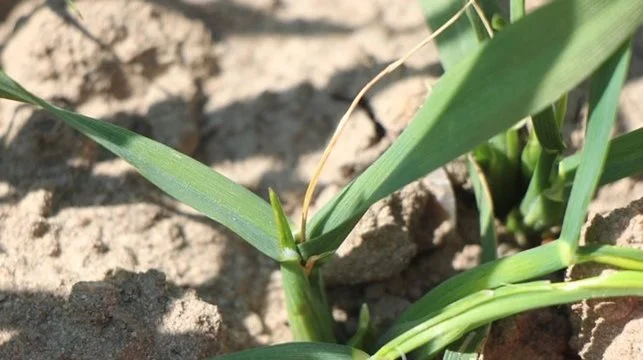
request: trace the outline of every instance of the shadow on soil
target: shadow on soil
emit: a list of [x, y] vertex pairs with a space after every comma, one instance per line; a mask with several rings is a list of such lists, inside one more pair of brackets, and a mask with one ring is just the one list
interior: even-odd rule
[[[114, 160], [114, 156], [43, 111], [38, 111], [25, 106], [16, 110], [15, 121], [6, 119], [10, 124], [0, 136], [0, 182], [10, 183], [14, 191], [0, 196], [0, 203], [18, 203], [30, 192], [40, 189], [50, 190], [53, 195], [51, 212], [46, 216], [54, 216], [64, 208], [123, 204], [148, 203], [157, 204], [178, 215], [218, 227], [207, 218], [181, 212], [157, 189], [132, 170], [115, 174], [95, 173], [96, 165]], [[301, 157], [321, 149], [326, 143], [349, 101], [344, 94], [337, 94], [328, 89], [318, 89], [308, 84], [302, 84], [278, 93], [265, 93], [253, 99], [237, 102], [203, 115], [204, 119], [224, 121], [224, 127], [203, 125], [200, 142], [195, 155], [202, 162], [213, 165], [226, 161], [240, 161], [256, 154], [279, 159], [289, 158], [287, 163], [296, 164]], [[272, 271], [277, 265], [234, 235], [228, 232], [221, 268], [222, 276], [213, 277], [194, 287], [201, 298], [219, 307], [225, 324], [232, 326], [236, 336], [242, 338], [246, 347], [254, 341], [241, 321], [254, 313], [264, 320], [267, 306], [265, 302]], [[75, 328], [70, 314], [62, 311], [70, 306], [70, 300], [46, 292], [26, 293], [9, 291], [1, 293], [6, 305], [0, 308], [1, 328], [15, 333], [11, 339], [0, 346], [0, 353], [12, 357], [32, 358], [46, 349], [32, 344], [46, 338], [54, 329], [60, 336], [48, 338], [54, 343], [42, 341], [42, 345], [85, 340], [82, 336], [64, 338]], [[284, 122], [280, 107], [289, 105], [289, 120], [303, 122], [307, 130], [314, 129], [313, 136], [298, 143], [297, 153], [288, 150], [289, 145], [271, 141], [263, 141], [250, 147], [248, 152], [226, 152], [239, 145], [221, 135], [227, 125], [243, 122], [259, 136], [264, 128], [269, 134], [275, 126], [292, 127], [292, 123]], [[145, 136], [155, 138], [153, 120], [145, 114], [120, 114], [104, 119]], [[253, 190], [265, 197], [265, 190], [275, 178], [294, 179], [287, 186], [302, 189], [307, 185], [295, 171], [295, 167], [286, 166], [282, 169], [268, 171]], [[407, 68], [400, 72], [400, 76], [378, 87], [377, 92], [402, 79], [419, 74], [442, 72], [438, 64], [425, 68]], [[197, 336], [193, 334], [167, 335], [152, 332], [147, 342], [168, 343], [184, 342]], [[371, 70], [360, 67], [343, 71], [335, 75], [334, 79], [358, 78]], [[383, 137], [385, 132], [366, 100], [360, 109], [369, 113], [378, 136]], [[59, 105], [74, 108], [66, 99], [51, 99]], [[293, 106], [283, 102], [302, 99], [308, 103]], [[33, 317], [15, 317], [8, 314], [33, 314]], [[373, 68], [382, 68], [387, 64], [377, 63]], [[249, 261], [239, 262], [240, 253]], [[322, 107], [313, 107], [318, 99]], [[162, 318], [164, 314], [158, 313], [154, 318]], [[165, 107], [164, 102], [153, 106]]]
[[[0, 356], [4, 359], [86, 359], [93, 358], [116, 359], [171, 358], [196, 360], [233, 350], [235, 346], [231, 341], [231, 334], [221, 327], [217, 313], [214, 307], [197, 303], [193, 296], [186, 296], [186, 291], [166, 281], [163, 273], [153, 270], [142, 273], [133, 273], [122, 270], [109, 271], [101, 281], [82, 281], [75, 284], [68, 298], [43, 292], [16, 292], [0, 291], [0, 329], [13, 335], [0, 346]], [[190, 330], [171, 332], [178, 328]]]
[[[275, 0], [273, 6], [265, 11], [261, 11], [236, 2], [231, 0], [190, 2], [173, 0], [149, 0], [170, 9], [182, 13], [189, 18], [202, 22], [211, 32], [213, 39], [218, 40], [231, 35], [237, 35], [258, 36], [268, 34], [289, 34], [301, 36], [313, 36], [325, 34], [346, 34], [352, 32], [353, 28], [340, 24], [319, 20], [299, 20], [283, 21], [276, 18], [273, 13], [278, 11], [281, 5], [279, 0]], [[93, 41], [105, 46], [101, 41], [93, 36], [85, 27], [82, 20], [79, 21], [76, 15], [68, 11], [65, 0], [45, 0], [40, 6], [36, 7], [32, 13], [20, 19], [13, 33], [27, 22], [34, 13], [43, 7], [49, 7], [65, 21], [75, 27]], [[19, 3], [19, 0], [10, 0], [0, 6], [0, 21], [9, 13], [13, 6]], [[82, 0], [79, 5], [82, 14]]]

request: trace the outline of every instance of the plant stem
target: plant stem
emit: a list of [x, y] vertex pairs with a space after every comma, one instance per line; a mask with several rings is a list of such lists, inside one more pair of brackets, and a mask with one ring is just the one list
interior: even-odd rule
[[446, 307], [435, 316], [429, 318], [394, 339], [385, 345], [370, 358], [374, 360], [392, 360], [421, 346], [440, 338], [443, 334], [464, 333], [485, 324], [498, 319], [528, 310], [549, 306], [574, 302], [586, 299], [622, 296], [643, 296], [643, 273], [635, 271], [621, 271], [613, 273], [578, 281], [553, 284], [547, 281], [540, 281], [516, 285], [508, 285], [495, 290], [483, 290], [466, 297]]
[[300, 256], [289, 224], [280, 201], [276, 193], [270, 189], [269, 195], [279, 234], [279, 247], [281, 251], [280, 264], [289, 323], [295, 340], [304, 341], [335, 342], [333, 319], [327, 303], [319, 271], [314, 271], [309, 274], [305, 271], [302, 260]]
[[449, 304], [480, 290], [496, 288], [505, 284], [519, 282], [539, 277], [564, 268], [573, 264], [574, 257], [566, 244], [560, 241], [556, 241], [504, 258], [483, 264], [473, 269], [450, 278], [436, 287], [410, 307], [399, 319], [396, 325], [380, 337], [378, 342], [380, 345], [400, 334], [417, 325], [424, 317], [445, 307]]
[[618, 267], [623, 269], [643, 271], [643, 251], [636, 249], [600, 244], [596, 245], [591, 245], [580, 247], [577, 252], [577, 263], [594, 262]]

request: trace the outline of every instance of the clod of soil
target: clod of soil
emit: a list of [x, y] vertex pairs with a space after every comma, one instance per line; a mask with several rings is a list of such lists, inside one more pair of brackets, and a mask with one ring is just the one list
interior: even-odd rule
[[[570, 316], [574, 331], [574, 335], [570, 342], [571, 346], [578, 351], [583, 360], [634, 360], [643, 358], [643, 348], [641, 341], [641, 334], [643, 334], [643, 302], [638, 298], [617, 298], [614, 299], [588, 300], [572, 305]], [[605, 216], [597, 215], [588, 223], [582, 243], [587, 244], [606, 244], [643, 249], [643, 198], [630, 203], [627, 207], [615, 210]], [[575, 280], [596, 276], [604, 272], [615, 271], [605, 266], [594, 264], [583, 264], [571, 268], [568, 272], [568, 279]]]
[[324, 275], [328, 285], [353, 285], [386, 280], [391, 278], [407, 268], [411, 261], [419, 252], [441, 246], [455, 229], [455, 200], [450, 183], [445, 172], [440, 169], [408, 185], [371, 206], [334, 256], [331, 265], [324, 267]]
[[165, 275], [153, 269], [145, 273], [134, 273], [123, 270], [109, 271], [103, 281], [82, 281], [74, 284], [67, 300], [62, 293], [58, 296], [34, 292], [17, 296], [0, 294], [0, 323], [3, 329], [0, 334], [3, 343], [0, 349], [0, 358], [7, 359], [170, 359], [201, 359], [227, 352], [230, 342], [217, 307], [200, 300], [193, 291], [184, 292], [165, 283]]
[[570, 327], [565, 314], [556, 308], [552, 307], [528, 312], [520, 314], [494, 322], [484, 348], [483, 359], [488, 360], [522, 359], [527, 360], [567, 360], [567, 341], [569, 337]]
[[[89, 21], [80, 21], [66, 12], [64, 3], [49, 2], [44, 6], [34, 9], [30, 2], [16, 9], [8, 22], [15, 21], [15, 29], [9, 37], [2, 54], [2, 64], [6, 71], [24, 86], [43, 98], [55, 100], [84, 114], [123, 121], [133, 117], [143, 118], [148, 122], [149, 132], [145, 134], [189, 154], [196, 150], [203, 103], [200, 82], [216, 72], [216, 49], [210, 33], [203, 25], [151, 2], [115, 0], [80, 1], [83, 15]], [[2, 115], [10, 119], [20, 105], [10, 104]], [[22, 111], [22, 117], [30, 118], [31, 111]]]

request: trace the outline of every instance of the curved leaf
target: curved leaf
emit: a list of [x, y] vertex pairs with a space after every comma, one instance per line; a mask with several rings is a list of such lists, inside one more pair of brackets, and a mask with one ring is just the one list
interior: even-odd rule
[[[521, 284], [512, 284], [493, 290], [482, 290], [451, 304], [441, 311], [425, 318], [414, 327], [389, 342], [374, 354], [373, 358], [396, 359], [403, 353], [407, 353], [423, 345], [439, 340], [443, 336], [453, 337], [455, 331], [461, 336], [468, 331], [495, 320], [525, 311], [560, 304], [571, 303], [586, 299], [626, 296], [643, 296], [643, 273], [636, 271], [620, 271], [578, 281], [559, 283], [551, 283], [547, 281], [538, 281]], [[429, 358], [441, 349], [433, 346], [432, 353], [422, 353], [422, 358]]]
[[158, 142], [112, 124], [85, 116], [57, 107], [30, 93], [0, 70], [0, 97], [19, 101], [42, 107], [72, 127], [81, 132], [131, 164], [146, 178], [165, 192], [232, 230], [262, 252], [272, 258], [278, 259], [280, 254], [277, 231], [271, 208], [267, 203], [250, 191], [195, 160]]
[[636, 29], [643, 21], [643, 0], [559, 0], [542, 7], [506, 28], [469, 57], [447, 71], [413, 121], [402, 135], [377, 161], [318, 212], [311, 220], [307, 238], [311, 240], [299, 245], [303, 258], [335, 250], [369, 206], [383, 197], [469, 150], [528, 115], [540, 111], [578, 84], [601, 65]]

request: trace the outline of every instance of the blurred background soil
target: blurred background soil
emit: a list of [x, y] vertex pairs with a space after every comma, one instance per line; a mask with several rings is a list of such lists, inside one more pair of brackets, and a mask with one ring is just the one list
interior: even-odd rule
[[[3, 0], [0, 6], [0, 66], [30, 91], [64, 107], [110, 121], [163, 142], [198, 159], [265, 198], [269, 186], [279, 193], [289, 214], [297, 218], [306, 183], [334, 127], [356, 92], [377, 72], [429, 34], [417, 0], [384, 1], [298, 0], [78, 0], [83, 20], [65, 11], [64, 1]], [[198, 359], [242, 348], [290, 340], [280, 277], [274, 262], [222, 227], [162, 194], [123, 162], [42, 111], [7, 101], [0, 101], [0, 359]], [[474, 200], [456, 174], [457, 165], [436, 172], [375, 205], [339, 252], [334, 269], [327, 274], [335, 318], [340, 322], [340, 333], [350, 337], [361, 302], [369, 303], [377, 326], [386, 326], [413, 301], [444, 279], [478, 264], [480, 253]], [[368, 94], [322, 175], [316, 208], [371, 163], [404, 128], [442, 72], [435, 47], [430, 45]], [[568, 343], [572, 330], [565, 307], [524, 314], [505, 321], [494, 329], [486, 359], [502, 359], [502, 354], [522, 352], [524, 359], [576, 359]], [[643, 34], [638, 33], [630, 76], [622, 97], [617, 133], [643, 126]], [[604, 213], [643, 196], [643, 180], [626, 179], [600, 189], [591, 212]], [[581, 147], [586, 95], [580, 87], [570, 98], [568, 143]], [[502, 249], [504, 255], [518, 250], [509, 236]]]

